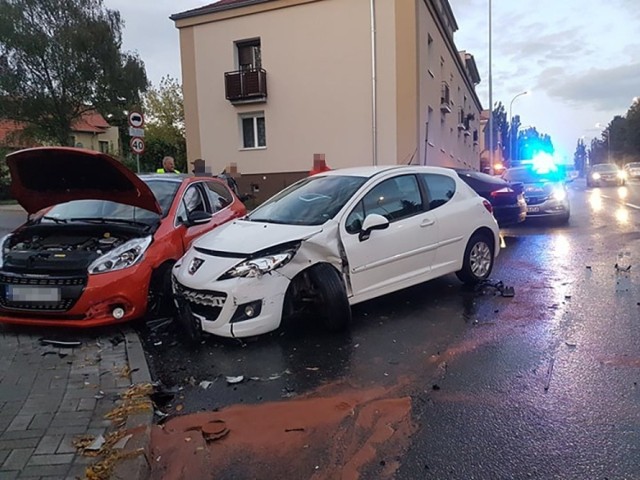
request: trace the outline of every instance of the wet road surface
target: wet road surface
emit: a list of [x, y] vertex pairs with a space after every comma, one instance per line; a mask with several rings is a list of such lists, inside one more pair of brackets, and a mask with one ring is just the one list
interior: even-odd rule
[[159, 424], [153, 431], [151, 457], [156, 478], [384, 478], [485, 479], [530, 478], [551, 479], [640, 478], [640, 353], [639, 289], [640, 185], [586, 190], [578, 181], [571, 190], [572, 218], [567, 227], [534, 222], [503, 231], [505, 244], [491, 278], [515, 288], [515, 297], [507, 298], [490, 285], [477, 291], [465, 289], [453, 275], [356, 306], [350, 331], [342, 335], [330, 334], [311, 324], [241, 342], [213, 337], [194, 347], [180, 342], [180, 333], [171, 322], [154, 321], [138, 323], [152, 373], [160, 385], [156, 396]]
[[[183, 345], [172, 325], [141, 327], [152, 371], [169, 392], [158, 409], [168, 415], [154, 433], [154, 453], [161, 457], [155, 468], [173, 478], [187, 478], [190, 473], [210, 478], [448, 478], [452, 479], [547, 478], [640, 478], [639, 354], [636, 349], [640, 338], [638, 280], [638, 212], [632, 205], [639, 186], [630, 185], [623, 200], [616, 189], [584, 190], [579, 183], [572, 187], [572, 219], [567, 227], [534, 222], [504, 231], [505, 244], [492, 278], [515, 288], [515, 297], [506, 299], [492, 286], [470, 292], [453, 275], [356, 306], [349, 334], [328, 334], [310, 324], [243, 342], [210, 338], [195, 348]], [[221, 440], [207, 441], [204, 431], [223, 430]]]

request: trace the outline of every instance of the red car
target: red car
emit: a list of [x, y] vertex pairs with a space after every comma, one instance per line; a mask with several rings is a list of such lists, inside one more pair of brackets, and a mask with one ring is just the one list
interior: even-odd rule
[[173, 265], [185, 252], [196, 237], [226, 222], [245, 215], [245, 207], [224, 182], [215, 178], [165, 174], [137, 175], [109, 155], [83, 149], [59, 147], [45, 147], [19, 151], [8, 155], [6, 160], [10, 170], [12, 194], [31, 216], [27, 222], [0, 241], [0, 322], [46, 326], [90, 327], [133, 320], [149, 312], [158, 313], [171, 303], [170, 271]]

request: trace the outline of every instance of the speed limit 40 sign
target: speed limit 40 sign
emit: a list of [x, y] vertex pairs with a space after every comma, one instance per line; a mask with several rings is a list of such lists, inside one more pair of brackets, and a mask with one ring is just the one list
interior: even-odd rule
[[136, 154], [140, 154], [144, 153], [145, 147], [144, 139], [139, 137], [132, 137], [130, 140], [130, 147], [132, 152]]

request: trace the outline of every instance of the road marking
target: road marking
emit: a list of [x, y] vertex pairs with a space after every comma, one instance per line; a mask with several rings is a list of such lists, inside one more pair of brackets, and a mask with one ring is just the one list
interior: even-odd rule
[[[633, 209], [640, 210], [640, 206], [625, 202], [620, 202], [624, 205], [628, 207]], [[606, 195], [601, 195], [603, 194], [599, 195], [603, 198], [613, 200], [617, 202], [620, 200], [617, 198]]]

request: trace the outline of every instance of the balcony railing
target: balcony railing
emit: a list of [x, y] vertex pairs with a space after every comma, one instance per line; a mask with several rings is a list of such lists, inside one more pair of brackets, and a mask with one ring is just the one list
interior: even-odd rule
[[230, 72], [225, 72], [225, 80], [226, 98], [232, 103], [244, 103], [265, 102], [267, 97], [267, 78], [265, 69], [249, 69]]

